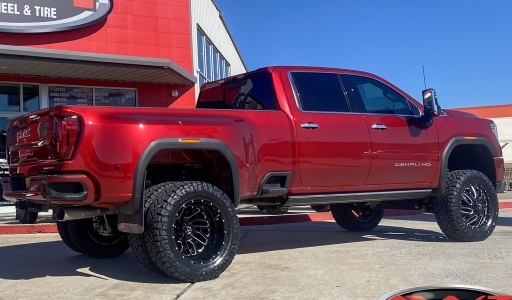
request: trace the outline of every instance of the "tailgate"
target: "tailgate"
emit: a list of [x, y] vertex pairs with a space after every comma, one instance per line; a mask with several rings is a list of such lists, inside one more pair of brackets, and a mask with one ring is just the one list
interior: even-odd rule
[[53, 121], [51, 109], [45, 109], [13, 119], [9, 124], [7, 136], [7, 158], [10, 165], [28, 164], [55, 160], [55, 142], [52, 137], [53, 127]]

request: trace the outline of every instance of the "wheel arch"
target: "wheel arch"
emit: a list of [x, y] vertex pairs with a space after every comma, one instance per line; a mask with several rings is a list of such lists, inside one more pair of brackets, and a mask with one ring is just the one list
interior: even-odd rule
[[[461, 136], [453, 138], [447, 145], [444, 150], [441, 158], [439, 182], [438, 187], [433, 190], [432, 194], [435, 196], [440, 196], [444, 194], [446, 184], [447, 172], [455, 170], [466, 169], [471, 169], [479, 171], [485, 174], [495, 186], [496, 182], [496, 176], [494, 166], [493, 157], [499, 156], [490, 141], [482, 137], [478, 137], [470, 139]], [[461, 160], [465, 158], [470, 157], [469, 153], [477, 153], [482, 154], [469, 162], [468, 167], [464, 168], [462, 166]], [[492, 160], [487, 164], [484, 162], [489, 159]]]
[[233, 190], [231, 195], [228, 194], [236, 208], [239, 204], [240, 182], [239, 171], [237, 161], [233, 153], [225, 143], [219, 140], [206, 138], [194, 139], [195, 143], [188, 143], [185, 141], [191, 141], [190, 137], [186, 139], [174, 138], [154, 140], [144, 151], [138, 161], [135, 172], [131, 199], [128, 203], [124, 204], [120, 208], [120, 212], [124, 214], [133, 214], [139, 212], [141, 205], [145, 184], [146, 170], [150, 162], [160, 150], [211, 150], [218, 151], [226, 160], [230, 166], [233, 183]]

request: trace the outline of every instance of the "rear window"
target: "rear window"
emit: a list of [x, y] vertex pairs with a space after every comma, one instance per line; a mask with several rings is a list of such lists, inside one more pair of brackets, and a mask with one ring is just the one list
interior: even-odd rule
[[300, 108], [304, 111], [311, 112], [351, 112], [344, 94], [338, 75], [333, 73], [293, 72], [291, 75], [293, 79], [296, 90]]
[[205, 89], [201, 91], [196, 107], [201, 108], [226, 109], [255, 110], [278, 110], [277, 101], [271, 76], [270, 74], [266, 74], [247, 78], [234, 82], [221, 84]]

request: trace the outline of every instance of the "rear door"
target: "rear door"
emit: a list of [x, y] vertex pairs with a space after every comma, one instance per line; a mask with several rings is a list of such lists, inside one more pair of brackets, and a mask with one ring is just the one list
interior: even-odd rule
[[369, 173], [371, 163], [369, 134], [363, 115], [352, 113], [351, 104], [347, 99], [339, 75], [335, 73], [305, 72], [296, 71], [287, 74], [294, 90], [294, 94], [297, 106], [291, 105], [297, 141], [297, 153], [300, 177], [303, 185], [307, 187], [327, 187], [363, 185]]
[[380, 80], [364, 76], [346, 75], [343, 79], [346, 86], [350, 86], [348, 95], [357, 102], [360, 110], [365, 119], [371, 142], [371, 148], [372, 166], [368, 177], [365, 183], [372, 185], [409, 184], [416, 183], [415, 187], [425, 186], [429, 187], [435, 176], [439, 161], [438, 154], [438, 134], [435, 126], [427, 128], [422, 127], [418, 121], [420, 111], [413, 102]]

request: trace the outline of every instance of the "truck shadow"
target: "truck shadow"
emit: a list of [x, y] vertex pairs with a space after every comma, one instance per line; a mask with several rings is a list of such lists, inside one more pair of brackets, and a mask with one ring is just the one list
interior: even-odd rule
[[[184, 282], [159, 274], [150, 271], [140, 265], [130, 250], [117, 258], [109, 259], [97, 259], [78, 254], [70, 250], [60, 240], [0, 247], [0, 256], [1, 262], [0, 279], [11, 280], [27, 280], [36, 278], [78, 276], [83, 277], [92, 277], [104, 280], [116, 280], [128, 282], [163, 284], [184, 284]], [[379, 240], [402, 240], [418, 242], [450, 242], [442, 234], [432, 231], [384, 226], [380, 226], [370, 232], [361, 233], [347, 232], [341, 229], [334, 222], [312, 222], [297, 224], [288, 224], [277, 227], [263, 226], [254, 226], [242, 227], [241, 242], [238, 254], [249, 254], [262, 252], [332, 245], [339, 245], [356, 242], [368, 242], [378, 247]]]
[[116, 258], [110, 259], [98, 259], [79, 254], [67, 248], [61, 240], [56, 241], [43, 242], [0, 247], [0, 257], [2, 266], [0, 269], [0, 279], [13, 280], [25, 280], [38, 278], [68, 276], [93, 277], [107, 281], [112, 279], [116, 280], [143, 283], [171, 284], [184, 283], [180, 281], [148, 270], [138, 263], [135, 257], [130, 250]]
[[378, 246], [378, 241], [387, 240], [393, 240], [419, 242], [452, 243], [443, 233], [427, 230], [388, 226], [380, 225], [372, 231], [364, 232], [349, 232], [342, 229], [334, 222], [312, 222], [307, 225], [299, 224], [288, 224], [279, 226], [279, 228], [270, 228], [266, 229], [265, 226], [242, 227], [242, 239], [238, 254], [248, 254], [262, 252], [332, 245], [340, 245], [348, 243], [361, 242], [371, 242]]
[[[397, 220], [413, 221], [420, 222], [432, 222], [436, 223], [435, 215], [431, 214], [420, 214], [418, 215], [412, 215], [408, 216], [404, 215], [402, 216], [386, 217], [386, 219]], [[504, 216], [500, 215], [497, 222], [497, 226], [505, 226], [512, 227], [512, 217]]]

